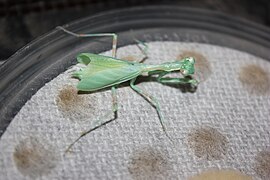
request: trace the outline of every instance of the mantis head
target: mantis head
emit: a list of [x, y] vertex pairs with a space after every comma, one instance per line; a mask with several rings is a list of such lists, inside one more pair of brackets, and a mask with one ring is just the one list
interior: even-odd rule
[[183, 73], [183, 76], [188, 76], [194, 74], [194, 69], [195, 59], [192, 57], [187, 57], [183, 59], [182, 62], [181, 68], [180, 71], [182, 75]]

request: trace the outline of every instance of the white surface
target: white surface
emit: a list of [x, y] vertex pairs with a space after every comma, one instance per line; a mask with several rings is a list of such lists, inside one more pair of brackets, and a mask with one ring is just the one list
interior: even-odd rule
[[[185, 50], [192, 50], [204, 55], [211, 64], [212, 73], [207, 80], [201, 83], [195, 93], [182, 93], [179, 89], [154, 82], [144, 82], [137, 85], [157, 98], [161, 105], [161, 109], [166, 119], [165, 123], [169, 133], [175, 143], [174, 147], [162, 131], [155, 109], [140, 96], [127, 86], [118, 88], [119, 111], [117, 120], [89, 134], [83, 138], [73, 147], [74, 153], [63, 156], [64, 152], [70, 143], [77, 138], [80, 133], [93, 125], [93, 120], [110, 110], [111, 104], [111, 95], [110, 90], [89, 94], [80, 95], [86, 100], [76, 106], [78, 114], [69, 119], [56, 104], [57, 93], [67, 84], [76, 84], [78, 80], [70, 78], [70, 70], [60, 75], [40, 89], [26, 104], [15, 117], [2, 137], [0, 143], [0, 179], [28, 179], [31, 175], [23, 174], [17, 168], [13, 159], [13, 154], [16, 146], [32, 137], [39, 140], [44, 147], [54, 152], [47, 156], [53, 156], [58, 160], [54, 162], [55, 166], [50, 172], [34, 178], [43, 179], [145, 179], [158, 177], [158, 179], [183, 179], [209, 168], [230, 168], [239, 170], [250, 175], [256, 176], [253, 168], [255, 156], [258, 151], [266, 149], [270, 143], [269, 129], [270, 101], [269, 95], [251, 95], [242, 85], [238, 79], [239, 69], [246, 64], [256, 64], [269, 71], [270, 63], [264, 60], [245, 53], [222, 47], [210, 45], [194, 43], [160, 42], [153, 42], [149, 44], [148, 58], [145, 63], [159, 63], [173, 60]], [[191, 129], [202, 126], [210, 126], [216, 129], [228, 138], [229, 142], [228, 152], [222, 159], [210, 161], [196, 157], [187, 144], [187, 136]], [[146, 172], [141, 173], [140, 178], [136, 173], [131, 174], [134, 170], [134, 158], [145, 152], [157, 154], [162, 160], [161, 168], [150, 175]], [[118, 57], [133, 56], [140, 56], [140, 52], [136, 46], [129, 46], [118, 49]]]

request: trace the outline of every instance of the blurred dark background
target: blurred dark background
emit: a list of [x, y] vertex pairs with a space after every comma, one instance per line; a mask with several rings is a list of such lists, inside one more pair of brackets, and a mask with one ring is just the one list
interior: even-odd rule
[[119, 0], [42, 0], [0, 0], [0, 64], [13, 54], [20, 48], [39, 36], [55, 28], [56, 26], [65, 24], [75, 20], [86, 16], [90, 16], [99, 12], [107, 11], [115, 9], [138, 6], [153, 5], [173, 5], [206, 9], [222, 12], [240, 18], [249, 20], [266, 26], [270, 26], [270, 1], [266, 0], [198, 0]]

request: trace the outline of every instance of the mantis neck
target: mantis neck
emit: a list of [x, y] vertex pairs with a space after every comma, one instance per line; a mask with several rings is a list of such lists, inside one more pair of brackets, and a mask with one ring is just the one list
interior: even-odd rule
[[144, 72], [157, 71], [165, 71], [169, 72], [179, 70], [181, 69], [182, 63], [181, 61], [177, 61], [173, 62], [169, 62], [156, 65], [145, 65]]

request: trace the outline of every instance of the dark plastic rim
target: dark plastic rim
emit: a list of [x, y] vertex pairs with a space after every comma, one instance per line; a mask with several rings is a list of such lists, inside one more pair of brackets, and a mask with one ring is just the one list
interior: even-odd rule
[[[224, 39], [215, 39], [215, 42], [207, 42], [207, 43], [230, 47], [250, 53], [261, 57], [270, 60], [270, 29], [261, 25], [220, 13], [206, 10], [172, 6], [149, 6], [147, 7], [138, 7], [112, 11], [85, 18], [66, 25], [64, 27], [74, 32], [85, 32], [89, 33], [106, 32], [112, 32], [119, 33], [131, 30], [139, 30], [159, 28], [181, 28], [189, 30], [195, 30], [203, 32], [208, 32], [208, 35], [215, 34], [220, 34], [224, 35]], [[0, 135], [2, 135], [6, 128], [17, 113], [26, 102], [34, 94], [45, 84], [62, 72], [69, 66], [75, 62], [70, 61], [56, 62], [52, 59], [58, 56], [56, 50], [64, 47], [65, 42], [70, 41], [71, 37], [64, 35], [62, 31], [55, 29], [50, 32], [33, 41], [18, 51], [12, 56], [0, 68], [0, 112], [1, 116], [0, 125]], [[99, 52], [110, 49], [110, 46], [96, 48], [94, 52]], [[45, 72], [46, 69], [48, 71], [45, 78], [38, 82], [39, 74]], [[46, 50], [52, 57], [46, 59], [44, 54], [39, 52]], [[131, 41], [122, 41], [122, 43], [120, 38], [120, 46], [129, 44]], [[235, 43], [229, 43], [228, 39], [232, 40], [232, 37], [236, 38]], [[239, 39], [246, 43], [238, 44], [237, 41]], [[56, 65], [60, 66], [56, 70]], [[155, 40], [150, 38], [148, 41]]]

